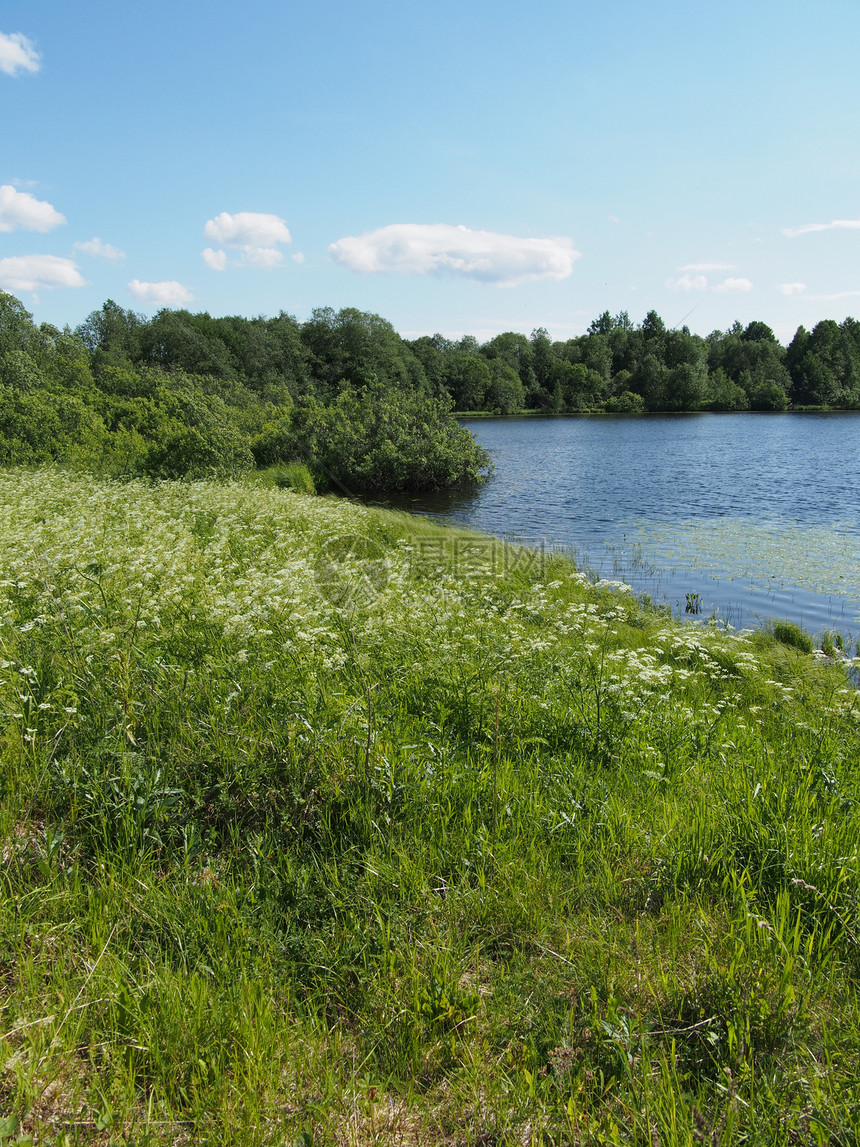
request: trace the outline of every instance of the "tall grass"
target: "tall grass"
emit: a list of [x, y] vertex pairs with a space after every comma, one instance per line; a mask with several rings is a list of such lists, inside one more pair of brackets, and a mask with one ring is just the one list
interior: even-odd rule
[[0, 473], [0, 708], [3, 714], [0, 826], [0, 1142], [98, 1143], [853, 1144], [860, 1128], [858, 867], [860, 707], [844, 656], [812, 657], [767, 636], [671, 622], [613, 584], [591, 585], [570, 563], [400, 515], [253, 485], [107, 483], [49, 471]]

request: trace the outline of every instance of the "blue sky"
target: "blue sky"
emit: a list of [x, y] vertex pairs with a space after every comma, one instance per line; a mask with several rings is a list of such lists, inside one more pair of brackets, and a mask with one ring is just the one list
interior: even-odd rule
[[654, 307], [670, 326], [685, 322], [699, 334], [760, 318], [786, 342], [799, 324], [860, 314], [860, 6], [856, 0], [782, 0], [545, 2], [450, 0], [418, 5], [320, 0], [314, 4], [155, 0], [142, 5], [5, 0], [0, 13], [0, 288], [16, 293], [38, 320], [74, 326], [108, 297], [147, 315], [168, 304], [220, 314], [271, 315], [284, 310], [304, 320], [314, 306], [354, 307], [382, 314], [406, 337], [437, 331], [453, 336], [545, 327], [558, 339], [581, 333], [596, 314], [626, 310], [637, 323]]

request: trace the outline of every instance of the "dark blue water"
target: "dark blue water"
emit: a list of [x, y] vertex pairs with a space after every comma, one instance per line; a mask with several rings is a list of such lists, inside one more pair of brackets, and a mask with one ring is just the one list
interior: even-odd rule
[[771, 617], [789, 617], [815, 633], [833, 627], [848, 635], [860, 630], [860, 499], [857, 473], [860, 456], [860, 412], [818, 415], [729, 414], [480, 419], [463, 421], [494, 458], [495, 475], [479, 490], [400, 501], [404, 508], [531, 544], [571, 550], [578, 563], [602, 577], [621, 579], [685, 616], [687, 594], [698, 594], [698, 609], [738, 627], [754, 627]]

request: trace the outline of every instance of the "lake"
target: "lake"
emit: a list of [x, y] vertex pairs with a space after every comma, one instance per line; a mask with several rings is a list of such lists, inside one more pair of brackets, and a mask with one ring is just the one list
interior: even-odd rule
[[471, 419], [462, 421], [491, 454], [495, 475], [479, 489], [399, 499], [399, 507], [546, 549], [570, 549], [579, 567], [605, 578], [622, 580], [684, 617], [689, 594], [698, 595], [700, 612], [740, 628], [754, 628], [771, 617], [789, 618], [815, 634], [832, 628], [854, 638], [860, 630], [860, 516], [858, 512], [858, 460], [860, 456], [860, 411], [828, 414], [720, 414]]

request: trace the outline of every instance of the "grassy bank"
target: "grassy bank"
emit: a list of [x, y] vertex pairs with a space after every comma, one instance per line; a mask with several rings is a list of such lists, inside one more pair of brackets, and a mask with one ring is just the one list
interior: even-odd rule
[[378, 510], [251, 485], [109, 483], [47, 471], [0, 471], [0, 708], [3, 714], [0, 831], [0, 1142], [274, 1144], [855, 1143], [860, 1121], [859, 706], [844, 664], [805, 654], [770, 637], [674, 624], [610, 584], [591, 586], [569, 563]]

